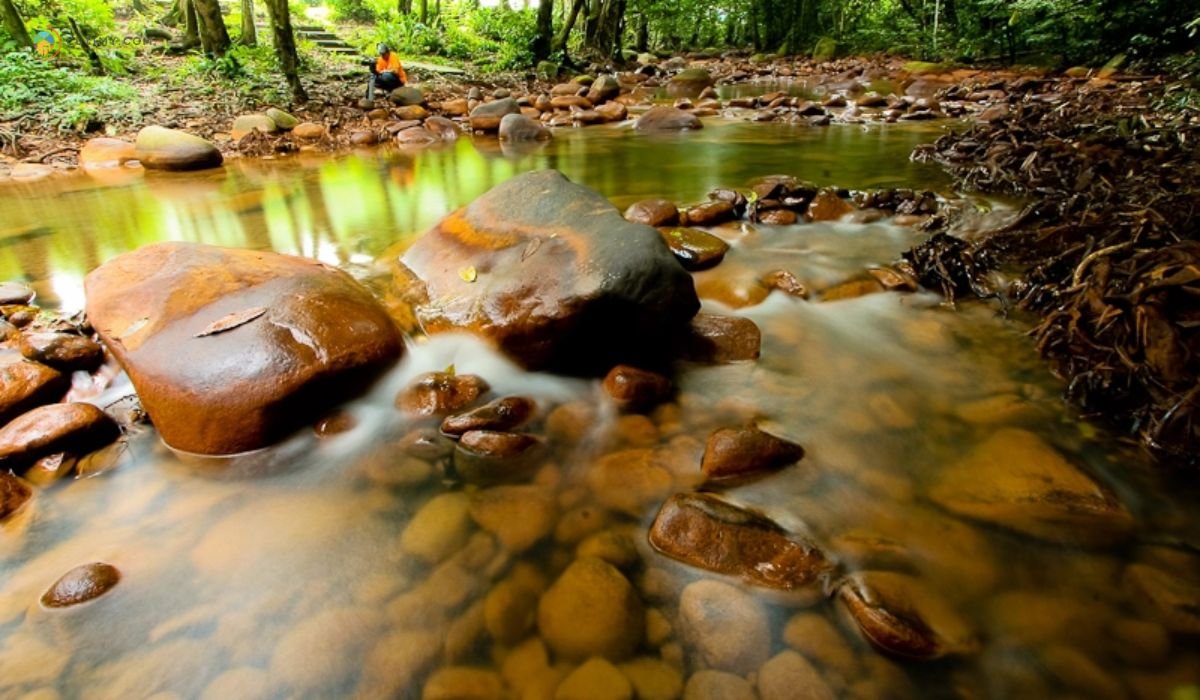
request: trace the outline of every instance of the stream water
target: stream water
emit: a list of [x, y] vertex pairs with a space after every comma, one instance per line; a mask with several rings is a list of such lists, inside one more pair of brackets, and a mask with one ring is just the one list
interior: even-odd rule
[[[932, 294], [880, 294], [822, 304], [774, 294], [755, 305], [733, 310], [711, 300], [768, 270], [784, 267], [817, 289], [895, 259], [921, 235], [885, 222], [715, 229], [734, 246], [723, 264], [698, 277], [708, 310], [751, 317], [764, 332], [761, 360], [727, 366], [677, 366], [678, 398], [645, 416], [618, 412], [595, 382], [524, 372], [469, 338], [448, 336], [411, 344], [408, 356], [371, 394], [347, 408], [356, 426], [329, 438], [307, 432], [261, 456], [270, 473], [253, 477], [173, 455], [149, 432], [132, 439], [129, 459], [114, 471], [44, 487], [21, 518], [0, 528], [0, 698], [105, 698], [548, 697], [576, 663], [544, 654], [536, 625], [538, 596], [577, 555], [599, 556], [617, 565], [632, 584], [647, 622], [634, 656], [618, 664], [642, 698], [724, 697], [707, 667], [734, 671], [765, 699], [825, 696], [790, 668], [786, 649], [798, 651], [836, 696], [859, 698], [1200, 697], [1200, 650], [1196, 643], [1200, 537], [1195, 488], [1170, 481], [1135, 448], [1074, 415], [1060, 399], [1061, 387], [1025, 336], [1027, 325], [981, 303], [949, 308]], [[714, 121], [699, 133], [654, 137], [608, 127], [560, 131], [552, 143], [523, 153], [467, 139], [443, 150], [232, 163], [217, 172], [181, 176], [118, 172], [0, 188], [0, 278], [28, 281], [45, 307], [81, 309], [83, 274], [119, 253], [159, 240], [186, 240], [315, 256], [374, 282], [393, 249], [500, 181], [526, 170], [554, 167], [623, 206], [649, 196], [696, 202], [715, 186], [741, 187], [757, 176], [781, 173], [844, 187], [949, 187], [938, 169], [908, 162], [911, 147], [936, 137], [941, 125], [812, 128]], [[697, 488], [703, 442], [713, 429], [752, 422], [805, 446], [803, 461], [765, 479], [722, 489], [722, 496], [812, 537], [847, 572], [893, 572], [902, 595], [937, 632], [965, 630], [964, 653], [932, 662], [897, 661], [872, 649], [838, 603], [827, 598], [798, 603], [726, 579], [727, 599], [713, 599], [699, 621], [684, 591], [709, 575], [666, 559], [646, 545], [646, 527], [667, 495]], [[530, 485], [474, 490], [443, 484], [437, 458], [405, 457], [398, 445], [417, 427], [393, 408], [393, 397], [414, 375], [451, 366], [486, 378], [496, 394], [536, 398], [543, 412], [532, 431], [547, 436], [551, 449]], [[948, 474], [974, 467], [982, 488], [1007, 489], [1003, 469], [978, 468], [1012, 461], [1032, 469], [1062, 469], [1055, 454], [1113, 492], [1135, 520], [1133, 535], [1115, 542], [1061, 525], [1031, 537], [1015, 512], [972, 521], [935, 497]], [[110, 562], [123, 573], [119, 586], [92, 604], [54, 612], [38, 605], [42, 592], [72, 566], [94, 561]], [[636, 478], [610, 466], [647, 463], [662, 479]], [[594, 680], [579, 697], [622, 697]], [[764, 650], [748, 668], [738, 648]]]

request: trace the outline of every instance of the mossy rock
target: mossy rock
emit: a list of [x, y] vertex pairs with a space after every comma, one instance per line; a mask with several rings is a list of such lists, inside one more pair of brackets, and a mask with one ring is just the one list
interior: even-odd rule
[[535, 72], [538, 79], [546, 81], [553, 81], [558, 78], [561, 68], [558, 63], [543, 60], [537, 64]]
[[914, 75], [927, 74], [933, 74], [947, 72], [953, 69], [953, 64], [946, 63], [919, 61], [909, 61], [904, 64], [903, 69], [907, 72]]
[[276, 108], [268, 108], [265, 113], [275, 124], [281, 130], [289, 131], [295, 128], [300, 123], [298, 119], [290, 114]]
[[812, 52], [812, 59], [816, 61], [826, 61], [834, 59], [839, 55], [840, 47], [837, 41], [830, 37], [821, 37], [816, 43]]
[[713, 79], [710, 73], [706, 70], [702, 68], [690, 68], [681, 71], [670, 79], [672, 83], [707, 87], [713, 85]]

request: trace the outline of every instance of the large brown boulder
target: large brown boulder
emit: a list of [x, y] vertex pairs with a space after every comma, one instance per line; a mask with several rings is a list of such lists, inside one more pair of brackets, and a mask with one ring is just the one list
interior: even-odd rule
[[131, 378], [145, 408], [164, 441], [176, 449], [203, 454], [228, 454], [259, 448], [277, 440], [363, 388], [402, 354], [403, 344], [396, 326], [376, 300], [347, 274], [313, 260], [278, 254], [181, 243], [162, 243], [119, 256], [86, 276], [87, 316]]
[[540, 171], [514, 177], [448, 217], [413, 244], [401, 259], [399, 282], [414, 302], [417, 317], [428, 333], [465, 329], [487, 338], [526, 366], [602, 370], [622, 361], [633, 363], [660, 353], [664, 338], [684, 328], [699, 306], [693, 284], [654, 228], [627, 222], [603, 196], [569, 181], [557, 171]]

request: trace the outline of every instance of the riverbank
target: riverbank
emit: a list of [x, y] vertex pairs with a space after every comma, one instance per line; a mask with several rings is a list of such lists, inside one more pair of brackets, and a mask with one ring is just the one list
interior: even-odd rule
[[[1020, 218], [998, 230], [966, 233], [967, 242], [943, 238], [920, 246], [908, 255], [919, 267], [922, 284], [954, 296], [1001, 296], [1042, 319], [1032, 334], [1041, 353], [1051, 360], [1066, 384], [1065, 394], [1087, 414], [1104, 422], [1170, 461], [1194, 467], [1200, 442], [1198, 363], [1200, 344], [1195, 300], [1200, 293], [1200, 244], [1198, 240], [1200, 111], [1179, 99], [1183, 88], [1160, 79], [1091, 93], [1074, 93], [1055, 105], [1031, 98], [1019, 102], [1004, 118], [941, 137], [936, 143], [918, 149], [914, 156], [943, 164], [963, 190], [1015, 194], [1031, 200]], [[1014, 281], [1002, 287], [992, 283], [988, 273], [1004, 269]]]
[[[263, 81], [271, 77], [247, 68], [244, 83], [234, 90], [220, 89], [214, 75], [197, 72], [181, 82], [146, 79], [131, 82], [139, 96], [129, 98], [137, 109], [94, 114], [79, 128], [69, 128], [55, 115], [22, 114], [0, 123], [0, 178], [34, 179], [77, 167], [83, 144], [98, 136], [132, 141], [142, 127], [152, 125], [180, 129], [212, 141], [226, 158], [275, 156], [299, 150], [337, 151], [388, 142], [432, 115], [450, 118], [465, 132], [472, 128], [467, 115], [479, 105], [512, 96], [522, 112], [554, 129], [617, 121], [665, 100], [701, 118], [718, 115], [757, 121], [789, 120], [821, 127], [834, 121], [857, 123], [966, 117], [994, 118], [1008, 101], [1033, 90], [1060, 94], [1078, 90], [1106, 89], [1117, 82], [1132, 79], [1109, 71], [1074, 70], [1059, 76], [1016, 70], [981, 70], [905, 61], [899, 58], [853, 58], [822, 62], [793, 57], [765, 60], [761, 56], [717, 58], [694, 54], [690, 57], [652, 58], [607, 76], [616, 81], [598, 93], [590, 88], [599, 75], [584, 75], [557, 81], [539, 80], [530, 75], [450, 75], [419, 69], [413, 71], [418, 94], [406, 90], [398, 100], [364, 103], [365, 73], [341, 63], [323, 62], [306, 83], [311, 99], [303, 105], [287, 104], [276, 85]], [[233, 122], [240, 116], [262, 112], [277, 107], [317, 127], [311, 139], [280, 132], [266, 145], [258, 137], [243, 144]], [[165, 57], [157, 75], [179, 75], [185, 58]], [[421, 145], [408, 134], [404, 146]]]

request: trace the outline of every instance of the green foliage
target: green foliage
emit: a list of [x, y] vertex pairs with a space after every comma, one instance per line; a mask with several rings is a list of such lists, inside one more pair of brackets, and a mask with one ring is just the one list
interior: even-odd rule
[[136, 102], [138, 95], [134, 88], [111, 78], [90, 76], [74, 67], [62, 67], [26, 51], [18, 51], [0, 56], [0, 119], [9, 119], [23, 113], [34, 113], [41, 119], [63, 129], [84, 129], [92, 122], [133, 122], [140, 114]]
[[536, 17], [534, 11], [515, 11], [492, 8], [472, 8], [465, 3], [455, 4], [446, 3], [442, 9], [442, 15], [423, 25], [416, 15], [400, 15], [393, 12], [376, 23], [376, 31], [366, 42], [359, 40], [365, 49], [372, 50], [376, 42], [384, 42], [402, 55], [433, 55], [461, 61], [474, 61], [487, 71], [519, 70], [533, 66], [532, 44], [536, 34]]
[[[174, 86], [186, 86], [208, 93], [234, 91], [246, 101], [287, 102], [287, 87], [278, 68], [272, 47], [266, 46], [250, 47], [235, 45], [223, 56], [210, 58], [197, 55], [188, 58], [168, 76], [168, 82]], [[305, 68], [305, 52], [301, 52], [301, 69]]]
[[[327, 0], [327, 4], [332, 8], [334, 18], [343, 21], [369, 22], [375, 20], [377, 16], [381, 16], [385, 13], [378, 11], [385, 8], [377, 8], [375, 3], [370, 0]], [[395, 5], [394, 1], [387, 5]]]

